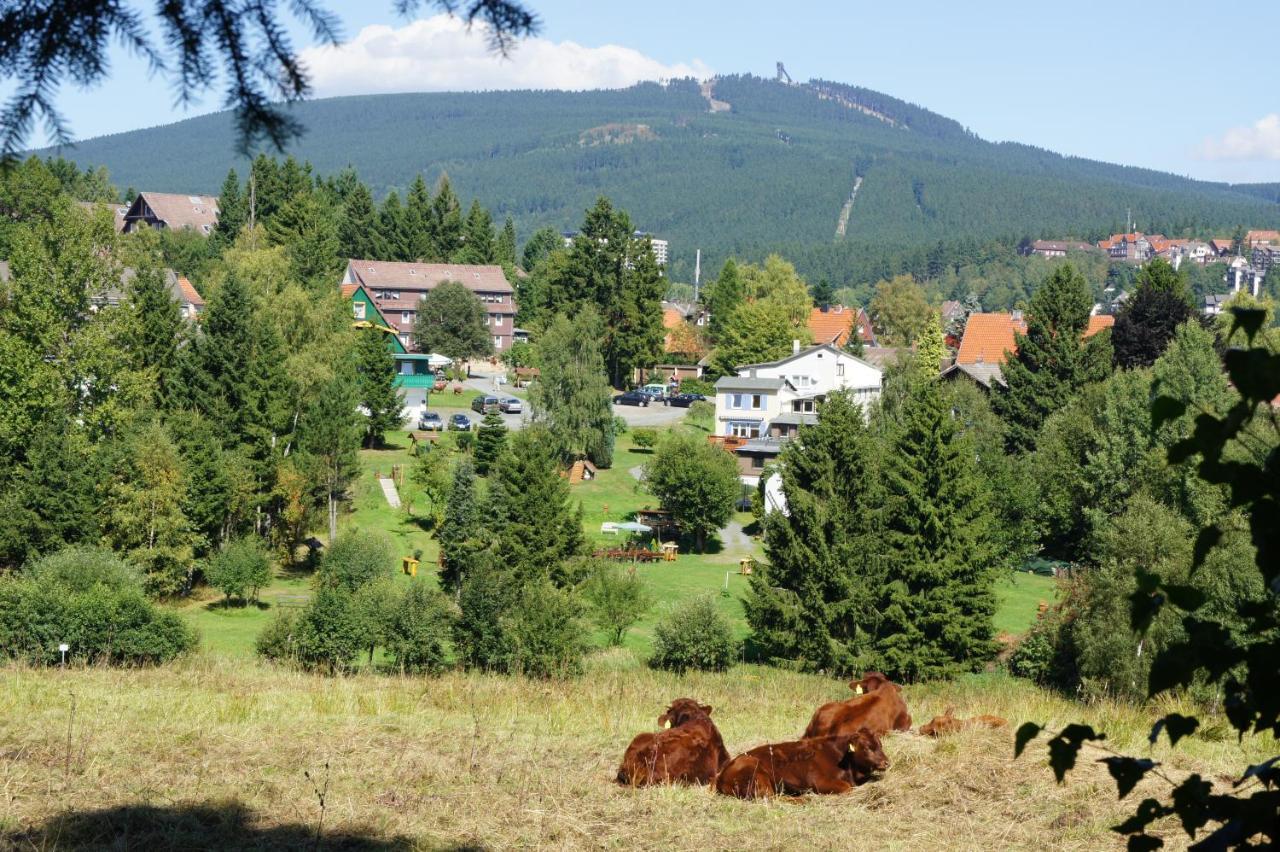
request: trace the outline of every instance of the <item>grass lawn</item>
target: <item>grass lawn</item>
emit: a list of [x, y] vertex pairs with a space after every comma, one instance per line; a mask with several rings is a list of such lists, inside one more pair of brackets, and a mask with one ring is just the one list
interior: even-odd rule
[[996, 590], [998, 603], [994, 620], [997, 633], [1022, 634], [1035, 622], [1040, 602], [1053, 604], [1056, 599], [1057, 589], [1057, 579], [1026, 572], [1012, 572], [997, 582]]
[[465, 409], [470, 410], [472, 400], [483, 395], [503, 397], [515, 397], [527, 402], [527, 392], [522, 390], [515, 390], [509, 385], [505, 385], [496, 390], [479, 391], [465, 386], [461, 394], [454, 394], [451, 388], [443, 393], [431, 393], [428, 398], [428, 409]]

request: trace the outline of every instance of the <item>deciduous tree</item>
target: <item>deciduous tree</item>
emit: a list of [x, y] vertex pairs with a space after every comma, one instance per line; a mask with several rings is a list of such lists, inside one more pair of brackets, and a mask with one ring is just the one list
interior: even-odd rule
[[421, 351], [441, 354], [459, 361], [490, 355], [493, 350], [492, 338], [485, 323], [487, 314], [484, 306], [477, 297], [458, 281], [445, 281], [428, 292], [419, 302], [415, 319], [414, 334], [418, 347]]
[[684, 531], [694, 535], [699, 552], [705, 550], [707, 535], [720, 529], [729, 521], [742, 491], [736, 459], [720, 447], [691, 432], [669, 432], [659, 443], [654, 456], [644, 467], [643, 482]]

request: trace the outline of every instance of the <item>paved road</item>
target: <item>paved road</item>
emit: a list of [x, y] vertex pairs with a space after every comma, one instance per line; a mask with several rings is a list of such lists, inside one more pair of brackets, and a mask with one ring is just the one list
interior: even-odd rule
[[[647, 407], [618, 405], [611, 406], [614, 415], [622, 417], [628, 424], [628, 428], [669, 426], [682, 420], [688, 412], [687, 408], [672, 407], [659, 404], [653, 404]], [[463, 383], [465, 387], [501, 397], [513, 395], [508, 385], [495, 385], [491, 377], [474, 375]], [[529, 408], [526, 395], [522, 392], [520, 397], [526, 401], [522, 414], [502, 414], [503, 420], [508, 429], [520, 429], [529, 421]], [[482, 417], [475, 412], [468, 410], [464, 411], [477, 423]], [[452, 414], [454, 410], [436, 409], [445, 417]]]

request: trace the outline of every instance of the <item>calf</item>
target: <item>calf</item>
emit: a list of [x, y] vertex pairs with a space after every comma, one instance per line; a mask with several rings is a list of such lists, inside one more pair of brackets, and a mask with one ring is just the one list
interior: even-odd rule
[[939, 737], [956, 733], [966, 728], [979, 727], [985, 727], [993, 729], [1003, 727], [1008, 724], [1006, 720], [994, 715], [984, 714], [967, 719], [959, 719], [954, 716], [954, 708], [948, 707], [943, 715], [936, 716], [929, 722], [920, 727], [919, 733], [926, 736]]
[[706, 784], [712, 782], [718, 771], [731, 760], [719, 732], [709, 717], [713, 709], [686, 697], [674, 701], [658, 719], [658, 725], [664, 729], [654, 733], [643, 733], [636, 736], [627, 749], [616, 777], [618, 784], [638, 786], [666, 783]]
[[852, 734], [763, 745], [736, 757], [722, 770], [716, 780], [716, 792], [741, 798], [769, 797], [776, 794], [801, 795], [806, 793], [841, 794], [866, 781], [873, 773], [882, 771], [889, 765], [878, 737], [865, 728]]
[[855, 693], [855, 698], [824, 704], [816, 711], [804, 733], [804, 738], [850, 734], [863, 727], [880, 736], [892, 730], [905, 731], [910, 729], [912, 720], [901, 694], [901, 688], [877, 672], [869, 672], [862, 680], [850, 682], [849, 686]]

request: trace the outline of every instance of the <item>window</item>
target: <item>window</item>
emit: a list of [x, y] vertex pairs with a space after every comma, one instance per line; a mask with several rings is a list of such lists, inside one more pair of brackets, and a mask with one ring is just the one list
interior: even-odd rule
[[756, 438], [760, 437], [760, 421], [730, 421], [727, 425], [727, 434], [730, 436], [744, 438]]
[[402, 311], [401, 318], [401, 323], [406, 324], [411, 323], [413, 319], [412, 313], [408, 311]]
[[765, 464], [765, 460], [763, 456], [757, 455], [750, 456], [751, 462], [751, 469], [756, 470], [762, 470]]
[[838, 362], [836, 366], [836, 375], [839, 377], [843, 377], [845, 374], [845, 364], [842, 362]]
[[493, 324], [497, 327], [503, 327], [503, 315], [495, 315]]
[[486, 326], [492, 325], [493, 316], [487, 314], [484, 321]]
[[814, 401], [811, 397], [807, 399], [792, 400], [792, 412], [799, 413], [810, 413], [814, 412]]
[[493, 344], [495, 349], [499, 349], [502, 348], [502, 337], [495, 335], [493, 338]]
[[752, 403], [751, 408], [757, 410], [763, 408], [763, 395], [758, 394], [754, 394], [752, 397]]
[[402, 345], [407, 348], [409, 347], [410, 339], [410, 335], [406, 333], [401, 333], [403, 334], [398, 335]]
[[400, 361], [400, 375], [414, 375], [414, 366], [412, 361]]
[[743, 409], [743, 394], [731, 394], [729, 397], [728, 407], [731, 409]]
[[353, 302], [353, 314], [355, 319], [360, 320], [364, 320], [366, 317], [366, 303], [362, 301]]

